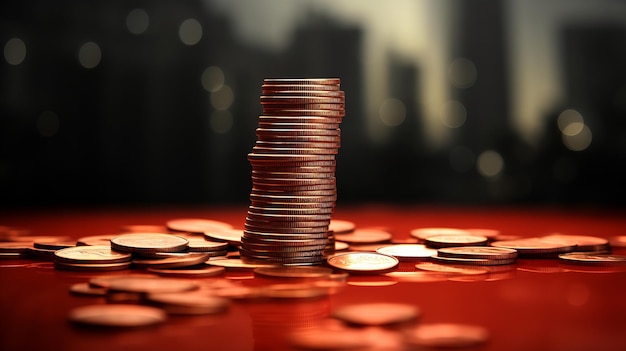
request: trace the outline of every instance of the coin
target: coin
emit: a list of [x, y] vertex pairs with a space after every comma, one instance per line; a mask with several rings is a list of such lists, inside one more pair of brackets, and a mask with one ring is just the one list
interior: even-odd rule
[[71, 310], [69, 314], [69, 320], [74, 323], [88, 325], [92, 325], [108, 327], [137, 327], [151, 325], [160, 323], [166, 321], [166, 314], [163, 310], [154, 307], [124, 304], [108, 304], [104, 305], [90, 305], [78, 307]]
[[225, 272], [225, 268], [216, 266], [196, 266], [192, 267], [188, 267], [170, 269], [160, 268], [148, 268], [147, 271], [153, 273], [155, 273], [161, 276], [181, 277], [190, 278], [197, 278], [212, 277], [216, 276], [221, 275]]
[[294, 84], [303, 85], [303, 86], [311, 84], [312, 85], [333, 85], [335, 86], [340, 84], [340, 78], [267, 78], [263, 80], [265, 85], [271, 85]]
[[486, 245], [488, 241], [486, 237], [471, 235], [436, 235], [428, 237], [424, 240], [427, 246], [436, 248], [466, 246], [475, 246]]
[[223, 312], [227, 310], [230, 304], [229, 300], [225, 298], [203, 294], [191, 293], [152, 293], [147, 295], [146, 299], [171, 314], [199, 315], [202, 314], [214, 314]]
[[560, 259], [569, 263], [587, 264], [594, 265], [621, 265], [626, 264], [626, 256], [622, 255], [605, 254], [593, 253], [583, 253], [573, 252], [558, 255]]
[[252, 269], [260, 267], [276, 266], [278, 264], [272, 263], [267, 263], [269, 262], [264, 263], [256, 262], [255, 263], [242, 261], [241, 259], [228, 258], [226, 259], [211, 259], [205, 262], [209, 265], [223, 267], [227, 269]]
[[453, 274], [475, 275], [486, 274], [490, 271], [482, 267], [464, 267], [456, 265], [442, 264], [427, 262], [422, 262], [415, 265], [416, 268], [422, 270], [440, 273]]
[[410, 234], [414, 237], [423, 240], [431, 236], [440, 235], [471, 235], [471, 233], [466, 230], [457, 228], [437, 227], [425, 227], [423, 228], [419, 228], [411, 230]]
[[134, 259], [132, 262], [134, 266], [141, 267], [166, 268], [187, 267], [196, 265], [204, 263], [205, 261], [209, 259], [210, 255], [205, 253], [199, 252], [190, 252], [186, 253], [180, 253], [175, 257], [169, 257], [158, 259]]
[[233, 227], [229, 224], [224, 222], [214, 220], [198, 218], [181, 218], [179, 219], [174, 219], [167, 221], [166, 226], [170, 229], [176, 231], [188, 232], [195, 233], [203, 233], [207, 231], [218, 229], [230, 229]]
[[181, 237], [175, 235], [158, 233], [132, 233], [130, 234], [123, 234], [111, 239], [111, 247], [117, 250], [127, 252], [134, 252], [138, 253], [145, 252], [174, 252], [184, 250], [188, 247], [188, 241]]
[[32, 247], [32, 244], [28, 242], [0, 242], [0, 253], [26, 253], [28, 249]]
[[610, 246], [608, 239], [598, 237], [583, 235], [552, 234], [545, 236], [541, 237], [542, 240], [553, 241], [558, 243], [562, 242], [576, 246], [575, 250], [578, 252], [593, 252], [609, 250]]
[[74, 294], [80, 295], [97, 296], [106, 296], [107, 292], [106, 288], [97, 287], [93, 286], [85, 282], [80, 283], [76, 283], [71, 285], [69, 291]]
[[362, 330], [351, 328], [332, 328], [313, 326], [304, 330], [295, 332], [289, 337], [290, 344], [298, 349], [307, 350], [331, 351], [346, 350], [364, 350], [371, 349], [371, 340], [365, 338]]
[[79, 246], [67, 248], [55, 251], [54, 255], [57, 262], [72, 264], [83, 263], [95, 264], [96, 263], [117, 263], [130, 261], [132, 257], [130, 253], [117, 251], [108, 246], [101, 245], [103, 246]]
[[311, 267], [298, 266], [294, 267], [261, 267], [254, 269], [255, 276], [260, 276], [264, 277], [277, 278], [302, 279], [317, 279], [328, 278], [332, 273], [332, 269], [321, 267]]
[[491, 246], [508, 248], [517, 250], [519, 256], [537, 256], [554, 255], [573, 251], [576, 247], [575, 243], [552, 240], [545, 240], [541, 238], [532, 237], [530, 238], [525, 238], [514, 240], [495, 241], [491, 243]]
[[438, 256], [443, 257], [469, 258], [478, 259], [515, 259], [517, 256], [517, 250], [513, 249], [498, 247], [472, 246], [467, 246], [463, 247], [454, 247], [442, 248], [438, 250]]
[[101, 272], [112, 271], [125, 270], [130, 268], [131, 262], [100, 263], [70, 263], [58, 261], [54, 261], [54, 268], [59, 270], [76, 271], [96, 271]]
[[230, 228], [232, 229], [213, 230], [207, 231], [203, 233], [206, 238], [210, 240], [214, 240], [228, 243], [232, 245], [237, 246], [241, 243], [241, 238], [243, 234], [244, 230], [240, 229], [236, 229]]
[[193, 290], [197, 289], [198, 287], [197, 283], [189, 280], [171, 278], [167, 278], [144, 276], [115, 276], [117, 277], [112, 277], [106, 282], [108, 290], [117, 291], [122, 291], [134, 293], [155, 293], [178, 292]]
[[384, 230], [377, 229], [371, 228], [359, 228], [347, 233], [341, 234], [335, 232], [337, 240], [351, 244], [359, 244], [382, 243], [388, 242], [392, 239], [392, 234]]
[[361, 326], [386, 326], [395, 324], [412, 323], [417, 321], [421, 313], [419, 308], [412, 305], [397, 303], [367, 303], [363, 304], [356, 304], [344, 306], [335, 310], [332, 314], [332, 316], [349, 324]]
[[40, 249], [53, 250], [57, 250], [76, 246], [76, 241], [74, 240], [56, 241], [47, 241], [43, 240], [45, 241], [35, 241], [33, 244], [34, 247]]
[[444, 263], [459, 264], [465, 264], [481, 266], [486, 266], [507, 265], [515, 263], [515, 258], [496, 259], [490, 258], [491, 259], [483, 258], [467, 258], [453, 257], [441, 256], [436, 254], [430, 258], [436, 262]]
[[383, 254], [393, 256], [401, 260], [423, 259], [428, 258], [436, 254], [437, 250], [427, 248], [425, 245], [417, 244], [395, 244], [393, 245], [383, 246], [377, 249], [376, 251]]
[[77, 246], [100, 246], [102, 245], [107, 246], [111, 246], [110, 240], [115, 237], [120, 235], [118, 234], [107, 234], [103, 235], [98, 235], [88, 236], [82, 237], [77, 240]]
[[327, 262], [332, 267], [349, 272], [358, 273], [380, 273], [388, 271], [396, 267], [400, 263], [396, 257], [370, 252], [347, 252], [328, 257]]
[[485, 327], [467, 324], [443, 323], [433, 323], [431, 324], [420, 324], [406, 334], [407, 338], [406, 340], [408, 344], [414, 347], [422, 347], [455, 348], [475, 346], [486, 343], [489, 338], [489, 333]]
[[261, 293], [263, 297], [278, 299], [306, 299], [317, 298], [329, 295], [329, 289], [324, 287], [311, 284], [272, 284], [262, 289]]
[[354, 231], [356, 226], [353, 222], [345, 220], [333, 219], [332, 218], [328, 229], [334, 231], [335, 234], [341, 234], [348, 233]]
[[188, 241], [188, 251], [193, 252], [209, 252], [222, 251], [227, 250], [229, 242], [222, 242], [207, 240], [211, 238], [205, 237], [185, 237]]

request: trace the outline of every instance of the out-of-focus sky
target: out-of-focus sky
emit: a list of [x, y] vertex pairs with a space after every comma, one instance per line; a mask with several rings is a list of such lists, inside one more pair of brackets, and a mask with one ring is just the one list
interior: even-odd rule
[[[439, 121], [439, 112], [448, 99], [446, 70], [452, 59], [448, 54], [454, 27], [455, 13], [451, 2], [439, 0], [395, 0], [391, 1], [369, 0], [205, 0], [211, 8], [232, 18], [238, 38], [248, 44], [279, 50], [289, 43], [293, 29], [313, 12], [322, 13], [345, 23], [358, 25], [365, 30], [363, 65], [365, 70], [367, 111], [374, 111], [386, 97], [388, 84], [385, 80], [386, 55], [390, 51], [416, 63], [421, 70], [418, 101], [422, 102], [426, 133], [431, 139], [430, 144], [435, 147], [445, 141], [447, 128]], [[512, 120], [524, 139], [532, 143], [540, 136], [543, 118], [562, 98], [563, 91], [558, 61], [557, 31], [564, 23], [579, 22], [615, 22], [623, 24], [626, 18], [626, 1], [614, 0], [505, 0], [505, 25], [510, 51]], [[375, 128], [376, 116], [368, 116], [370, 130]]]

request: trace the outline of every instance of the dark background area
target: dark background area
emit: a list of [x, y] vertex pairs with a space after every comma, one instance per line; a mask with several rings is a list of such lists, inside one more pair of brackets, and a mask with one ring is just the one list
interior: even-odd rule
[[[0, 42], [4, 56], [0, 58], [0, 207], [64, 205], [171, 204], [210, 204], [247, 203], [251, 185], [247, 156], [256, 140], [255, 128], [261, 109], [258, 99], [264, 77], [340, 77], [346, 96], [346, 116], [342, 125], [342, 145], [337, 160], [338, 204], [381, 202], [476, 205], [527, 204], [592, 205], [619, 207], [626, 205], [624, 170], [626, 158], [626, 14], [621, 22], [596, 20], [564, 21], [554, 33], [562, 98], [540, 116], [542, 132], [532, 142], [523, 137], [511, 118], [514, 114], [512, 65], [516, 60], [507, 36], [513, 1], [442, 1], [455, 16], [446, 47], [450, 62], [458, 63], [457, 81], [446, 82], [446, 92], [461, 112], [447, 142], [433, 148], [427, 141], [421, 92], [433, 88], [420, 83], [428, 67], [390, 51], [385, 64], [386, 94], [402, 106], [395, 124], [385, 125], [385, 141], [372, 141], [368, 118], [379, 114], [368, 105], [368, 70], [364, 55], [370, 29], [343, 19], [331, 9], [314, 9], [294, 27], [287, 45], [279, 50], [241, 41], [229, 13], [215, 10], [210, 1], [79, 1], [5, 0], [0, 5]], [[619, 2], [587, 2], [592, 6]], [[379, 2], [381, 6], [394, 6], [394, 2]]]

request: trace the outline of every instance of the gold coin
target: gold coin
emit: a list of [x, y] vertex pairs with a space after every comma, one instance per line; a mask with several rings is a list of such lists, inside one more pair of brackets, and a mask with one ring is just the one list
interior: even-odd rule
[[173, 252], [185, 250], [188, 245], [188, 241], [184, 238], [175, 235], [158, 233], [133, 233], [129, 234], [123, 234], [111, 239], [111, 247], [117, 250], [127, 252], [134, 252], [138, 253], [145, 252]]
[[109, 246], [105, 246], [79, 246], [56, 250], [54, 253], [55, 261], [65, 263], [75, 264], [80, 263], [88, 263], [92, 264], [99, 263], [113, 263], [126, 262], [131, 260], [132, 256], [130, 253], [115, 251]]

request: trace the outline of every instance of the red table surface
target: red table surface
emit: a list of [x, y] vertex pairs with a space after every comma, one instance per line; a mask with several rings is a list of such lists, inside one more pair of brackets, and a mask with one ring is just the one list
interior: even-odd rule
[[[617, 272], [596, 272], [584, 266], [567, 270], [555, 259], [519, 259], [509, 272], [472, 281], [452, 280], [433, 282], [394, 282], [383, 276], [350, 276], [346, 288], [327, 297], [309, 300], [244, 302], [234, 301], [225, 314], [198, 316], [172, 316], [164, 323], [153, 327], [125, 330], [77, 327], [67, 321], [68, 312], [75, 307], [104, 302], [104, 298], [75, 296], [67, 292], [71, 284], [87, 281], [97, 274], [123, 274], [130, 271], [105, 273], [73, 272], [55, 270], [50, 262], [29, 260], [0, 260], [0, 350], [249, 350], [276, 350], [291, 349], [286, 337], [293, 331], [305, 329], [327, 317], [337, 308], [354, 303], [393, 302], [415, 305], [421, 309], [420, 323], [466, 323], [484, 326], [490, 333], [490, 340], [476, 350], [626, 350], [626, 274], [623, 269]], [[394, 239], [409, 239], [411, 229], [425, 227], [492, 228], [508, 235], [537, 236], [556, 232], [561, 233], [607, 237], [626, 234], [626, 216], [619, 210], [534, 208], [458, 208], [388, 205], [370, 205], [343, 207], [339, 203], [333, 218], [353, 221], [357, 227], [380, 226], [389, 228], [394, 234]], [[224, 221], [242, 229], [247, 207], [175, 208], [65, 209], [6, 211], [0, 215], [0, 225], [28, 228], [35, 235], [65, 235], [73, 238], [118, 232], [121, 226], [132, 224], [162, 224], [173, 218], [204, 218]], [[251, 278], [251, 273], [225, 273], [232, 280]]]

